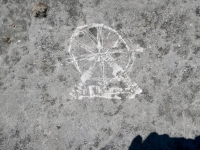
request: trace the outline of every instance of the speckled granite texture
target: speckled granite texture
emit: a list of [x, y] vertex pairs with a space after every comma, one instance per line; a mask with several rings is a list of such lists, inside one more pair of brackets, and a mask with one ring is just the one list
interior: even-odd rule
[[[46, 17], [34, 17], [32, 11], [33, 5], [39, 1], [32, 0], [0, 0], [0, 149], [5, 150], [57, 150], [122, 150], [126, 150], [137, 135], [141, 135], [144, 140], [150, 133], [167, 134], [171, 137], [177, 137], [194, 138], [200, 134], [200, 11], [200, 0], [194, 0], [44, 0], [48, 7]], [[80, 76], [74, 66], [66, 62], [68, 46], [67, 42], [75, 29], [79, 26], [93, 23], [101, 23], [118, 31], [131, 47], [137, 44], [144, 48], [144, 53], [136, 52], [135, 63], [130, 74], [131, 79], [144, 91], [132, 100], [125, 97], [121, 100], [96, 98], [92, 99], [74, 100], [69, 98], [69, 93], [80, 80]], [[8, 43], [6, 37], [10, 38]]]

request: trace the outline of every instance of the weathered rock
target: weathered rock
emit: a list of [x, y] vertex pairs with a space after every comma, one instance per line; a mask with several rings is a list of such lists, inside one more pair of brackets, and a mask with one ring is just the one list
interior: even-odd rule
[[46, 15], [47, 9], [48, 8], [46, 4], [41, 2], [39, 2], [34, 5], [32, 10], [34, 17], [46, 17], [47, 13]]
[[5, 43], [10, 43], [11, 42], [9, 37], [5, 37], [4, 40]]

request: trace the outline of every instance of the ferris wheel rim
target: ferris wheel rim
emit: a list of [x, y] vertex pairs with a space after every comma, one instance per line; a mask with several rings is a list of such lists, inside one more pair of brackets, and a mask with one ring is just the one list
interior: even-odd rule
[[[96, 28], [100, 27], [111, 31], [118, 36], [118, 37], [125, 45], [127, 53], [128, 52], [130, 52], [130, 49], [126, 42], [119, 33], [115, 30], [103, 24], [92, 23], [92, 24], [81, 26], [76, 28], [70, 39], [70, 44], [68, 50], [68, 54], [69, 52], [70, 56], [74, 58], [74, 57], [71, 53], [72, 49], [72, 45], [71, 45], [74, 39], [74, 38], [78, 35], [76, 34], [81, 32], [81, 30], [85, 29], [89, 29], [94, 27]], [[128, 67], [129, 69], [132, 65], [132, 63], [130, 62], [134, 61], [130, 58], [132, 57], [130, 56], [127, 58], [129, 59], [125, 68], [124, 69], [124, 70], [128, 70]], [[97, 53], [96, 55], [98, 55]]]

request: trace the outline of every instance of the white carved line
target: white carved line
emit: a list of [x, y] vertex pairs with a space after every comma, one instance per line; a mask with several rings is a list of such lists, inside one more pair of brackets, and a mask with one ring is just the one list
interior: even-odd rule
[[[142, 91], [134, 81], [133, 83], [127, 73], [128, 69], [131, 70], [131, 68], [135, 59], [134, 53], [135, 51], [139, 52], [143, 52], [143, 48], [138, 45], [136, 45], [131, 51], [124, 39], [118, 34], [116, 30], [102, 24], [97, 24], [93, 23], [93, 24], [81, 26], [76, 29], [70, 39], [70, 43], [68, 51], [71, 57], [69, 60], [74, 64], [76, 68], [81, 74], [80, 82], [78, 86], [75, 86], [74, 90], [69, 94], [74, 98], [80, 99], [87, 98], [92, 98], [97, 97], [111, 99], [111, 98], [120, 99], [118, 94], [128, 94], [130, 98], [134, 98], [136, 94], [140, 94]], [[126, 84], [127, 88], [123, 89], [120, 87], [107, 87], [109, 83], [114, 81], [121, 81]], [[85, 43], [77, 39], [80, 35], [87, 39], [94, 47], [88, 46], [89, 43]], [[105, 63], [109, 69], [109, 73], [112, 72], [113, 78], [108, 80], [106, 72]], [[84, 51], [89, 54], [82, 54], [80, 49], [77, 49], [73, 47], [74, 42], [79, 47], [83, 48]], [[121, 42], [126, 46], [121, 50], [119, 47]], [[101, 77], [95, 77], [94, 74], [98, 71]], [[88, 29], [96, 29], [96, 35], [91, 31]], [[91, 80], [91, 82], [96, 80], [96, 85], [89, 84]], [[120, 63], [126, 64], [125, 68], [121, 67]], [[113, 58], [113, 54], [122, 55], [120, 56], [115, 56], [118, 58]], [[127, 57], [124, 61], [119, 59], [124, 57]], [[116, 39], [112, 39], [111, 36], [112, 36], [116, 37]], [[98, 66], [102, 70], [97, 70]], [[123, 54], [128, 54], [128, 57], [125, 55]], [[90, 64], [89, 68], [86, 66]], [[88, 68], [85, 70], [82, 68]], [[107, 31], [105, 36], [105, 31]]]

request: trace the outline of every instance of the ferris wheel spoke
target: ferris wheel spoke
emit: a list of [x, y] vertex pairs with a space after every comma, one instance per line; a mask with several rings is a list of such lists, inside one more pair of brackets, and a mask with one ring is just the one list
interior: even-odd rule
[[109, 50], [113, 47], [110, 47], [114, 44], [110, 44], [108, 47], [108, 43], [106, 46], [105, 44], [102, 48], [102, 52], [103, 50], [106, 54], [108, 51], [106, 50]]
[[101, 66], [102, 70], [102, 76], [103, 82], [104, 88], [106, 84], [105, 79], [105, 64], [103, 60], [102, 62], [102, 68]]
[[122, 53], [125, 53], [124, 50], [115, 50], [117, 51], [107, 52], [107, 54], [109, 54]]
[[84, 58], [89, 59], [87, 58], [93, 57], [97, 55], [96, 53], [91, 53], [93, 54], [86, 54], [88, 55], [84, 54], [86, 55], [81, 55], [78, 57], [76, 57], [80, 59]]
[[121, 40], [123, 39], [119, 38], [115, 41], [114, 45], [112, 42], [109, 46], [110, 47], [106, 47], [107, 49], [106, 50], [106, 54], [108, 52], [113, 48], [120, 42], [121, 42]]
[[102, 26], [101, 28], [101, 44], [102, 42], [101, 46], [102, 44], [102, 48], [103, 50], [104, 42], [104, 36]]
[[[111, 43], [109, 46], [108, 42], [106, 45], [105, 43], [102, 49], [103, 50], [107, 52], [109, 52], [107, 51], [111, 49], [113, 44]], [[109, 32], [106, 40], [108, 40], [108, 38], [111, 32]]]
[[76, 59], [72, 53], [72, 57], [74, 61], [76, 69], [81, 73], [80, 67], [79, 66], [76, 60]]
[[97, 46], [99, 50], [100, 53], [103, 47], [103, 41], [102, 28], [100, 25], [98, 28], [97, 26], [97, 43], [98, 41]]
[[85, 60], [90, 60], [90, 58], [94, 57], [92, 56], [88, 57], [82, 57], [82, 58], [80, 57], [74, 58], [77, 59], [72, 62], [77, 62]]
[[123, 39], [119, 38], [118, 38], [114, 45], [113, 46], [113, 47], [117, 47], [117, 46], [121, 41]]
[[[113, 55], [111, 54], [121, 53], [119, 54], [123, 53], [121, 54], [125, 53], [121, 50], [117, 50], [119, 51], [114, 51], [106, 53], [96, 53], [84, 55], [80, 55], [79, 57], [76, 57], [76, 61], [89, 60], [90, 61], [92, 57], [96, 57], [97, 56], [103, 54], [109, 54]], [[95, 59], [96, 58], [94, 58], [94, 59]]]
[[[70, 62], [72, 61], [69, 62], [73, 63], [71, 62], [76, 62], [84, 60], [86, 60], [90, 61], [92, 57], [95, 57], [96, 56], [95, 52], [94, 54], [82, 55], [81, 55], [78, 57], [74, 57], [72, 53], [71, 56], [72, 54], [72, 58], [68, 59], [69, 61], [71, 59], [75, 61]], [[74, 59], [75, 59], [76, 60], [74, 60]]]
[[[96, 56], [103, 54], [108, 54], [108, 55], [112, 54], [110, 55], [118, 53], [121, 54], [122, 52], [122, 54], [125, 52], [121, 51], [112, 51], [114, 52], [102, 53], [97, 53], [86, 55], [82, 55], [78, 57], [75, 58], [79, 61], [84, 60], [86, 60], [84, 59], [90, 60], [90, 58], [95, 57], [98, 57]], [[124, 56], [125, 55], [121, 56], [120, 57], [120, 58]], [[93, 58], [95, 59], [97, 58]], [[119, 57], [118, 56], [118, 58], [119, 58]]]
[[86, 35], [87, 33], [87, 35], [92, 42], [95, 47], [97, 47], [97, 42], [98, 44], [96, 37], [87, 29], [83, 30], [83, 31]]
[[106, 38], [107, 40], [109, 37], [111, 32], [108, 32], [108, 34]]
[[94, 53], [89, 46], [86, 45], [81, 42], [82, 41], [76, 40], [74, 37], [74, 41], [76, 41], [80, 47], [81, 47], [87, 51], [91, 53]]

